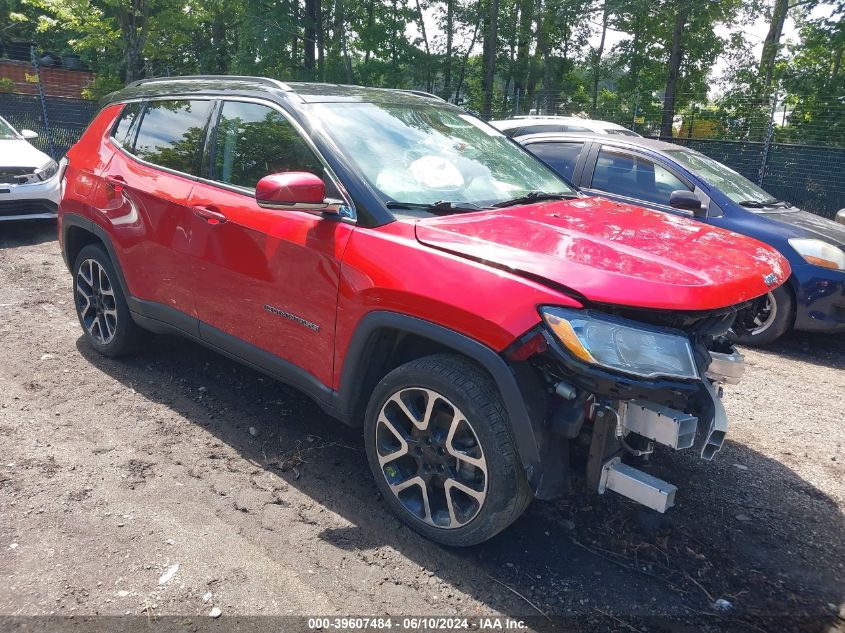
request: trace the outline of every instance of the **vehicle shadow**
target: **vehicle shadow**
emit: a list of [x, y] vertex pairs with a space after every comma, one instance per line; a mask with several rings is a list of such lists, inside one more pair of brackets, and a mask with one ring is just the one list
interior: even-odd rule
[[0, 249], [14, 248], [21, 246], [31, 246], [57, 240], [56, 220], [32, 220], [29, 221], [0, 222]]
[[[712, 463], [681, 453], [656, 459], [656, 474], [671, 467], [670, 480], [679, 483], [678, 506], [663, 518], [615, 496], [595, 497], [581, 492], [562, 503], [534, 502], [515, 524], [483, 545], [462, 549], [443, 548], [413, 533], [392, 516], [371, 481], [359, 431], [332, 420], [305, 396], [190, 342], [168, 337], [155, 337], [140, 355], [117, 362], [97, 355], [80, 336], [76, 344], [81, 355], [97, 368], [153, 402], [160, 403], [207, 430], [250, 462], [282, 477], [288, 485], [346, 520], [343, 527], [316, 528], [323, 557], [334, 547], [354, 556], [369, 557], [378, 549], [392, 548], [440, 580], [470, 595], [491, 609], [515, 617], [533, 616], [532, 626], [543, 629], [553, 621], [566, 630], [779, 630], [823, 631], [836, 622], [844, 597], [845, 523], [835, 501], [782, 464], [743, 445], [729, 441]], [[290, 458], [306, 445], [307, 459]], [[205, 386], [205, 400], [197, 400], [197, 385]], [[722, 599], [725, 611], [712, 607]], [[256, 438], [246, 431], [255, 426]]]
[[761, 353], [777, 355], [809, 363], [826, 366], [837, 369], [845, 369], [845, 333], [827, 333], [805, 332], [791, 330], [771, 345], [754, 350]]

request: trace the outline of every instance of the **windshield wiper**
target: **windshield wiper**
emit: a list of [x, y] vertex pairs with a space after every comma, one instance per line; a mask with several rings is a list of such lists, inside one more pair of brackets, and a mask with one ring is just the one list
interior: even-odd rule
[[791, 207], [791, 204], [785, 201], [772, 198], [764, 201], [750, 200], [739, 201], [737, 204], [750, 208], [761, 208], [774, 207], [776, 206], [786, 208]]
[[522, 196], [512, 199], [497, 203], [491, 206], [500, 208], [522, 204], [529, 204], [549, 200], [566, 200], [578, 198], [578, 194], [560, 194], [548, 193], [540, 191], [532, 191]]
[[385, 206], [389, 209], [407, 209], [427, 211], [433, 213], [470, 212], [482, 210], [485, 208], [476, 204], [468, 202], [454, 202], [442, 200], [432, 203], [421, 203], [394, 201], [386, 201]]

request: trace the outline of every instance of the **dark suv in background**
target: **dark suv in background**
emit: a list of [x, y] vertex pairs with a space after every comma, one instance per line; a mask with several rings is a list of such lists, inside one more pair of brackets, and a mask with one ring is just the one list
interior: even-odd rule
[[80, 322], [91, 346], [111, 357], [135, 350], [143, 330], [183, 335], [305, 391], [335, 418], [362, 428], [369, 464], [387, 503], [410, 527], [439, 542], [462, 546], [483, 541], [512, 523], [533, 497], [548, 499], [567, 493], [570, 473], [583, 473], [594, 492], [613, 490], [661, 512], [673, 504], [676, 488], [625, 463], [659, 443], [712, 458], [724, 440], [728, 422], [720, 400], [721, 385], [737, 383], [745, 365], [725, 336], [738, 312], [789, 277], [789, 264], [772, 249], [756, 241], [704, 224], [581, 194], [496, 129], [431, 95], [345, 86], [289, 84], [262, 78], [196, 77], [140, 81], [111, 96], [68, 157], [59, 216], [60, 245], [74, 280], [74, 298]]

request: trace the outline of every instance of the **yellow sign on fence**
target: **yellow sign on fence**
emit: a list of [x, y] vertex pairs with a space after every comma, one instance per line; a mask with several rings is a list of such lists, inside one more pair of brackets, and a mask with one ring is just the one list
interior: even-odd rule
[[25, 73], [25, 81], [28, 83], [38, 83], [39, 81], [38, 76], [37, 74], [33, 74]]

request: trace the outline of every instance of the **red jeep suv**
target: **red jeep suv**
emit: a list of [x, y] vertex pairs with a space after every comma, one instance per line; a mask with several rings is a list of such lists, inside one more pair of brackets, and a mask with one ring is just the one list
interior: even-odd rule
[[143, 79], [110, 96], [64, 165], [59, 232], [63, 253], [73, 276], [75, 303], [85, 336], [97, 351], [112, 357], [134, 350], [143, 331], [181, 334], [300, 389], [343, 422], [362, 427], [370, 466], [387, 503], [410, 527], [443, 544], [468, 545], [488, 539], [515, 520], [533, 497], [547, 499], [568, 493], [570, 475], [582, 475], [592, 491], [615, 491], [661, 512], [673, 504], [676, 487], [633, 467], [632, 457], [651, 453], [657, 444], [697, 451], [706, 460], [722, 447], [727, 421], [720, 399], [722, 384], [739, 381], [744, 364], [726, 337], [737, 311], [789, 277], [789, 265], [776, 251], [751, 239], [672, 215], [583, 195], [500, 132], [455, 106], [425, 93], [233, 77]]

